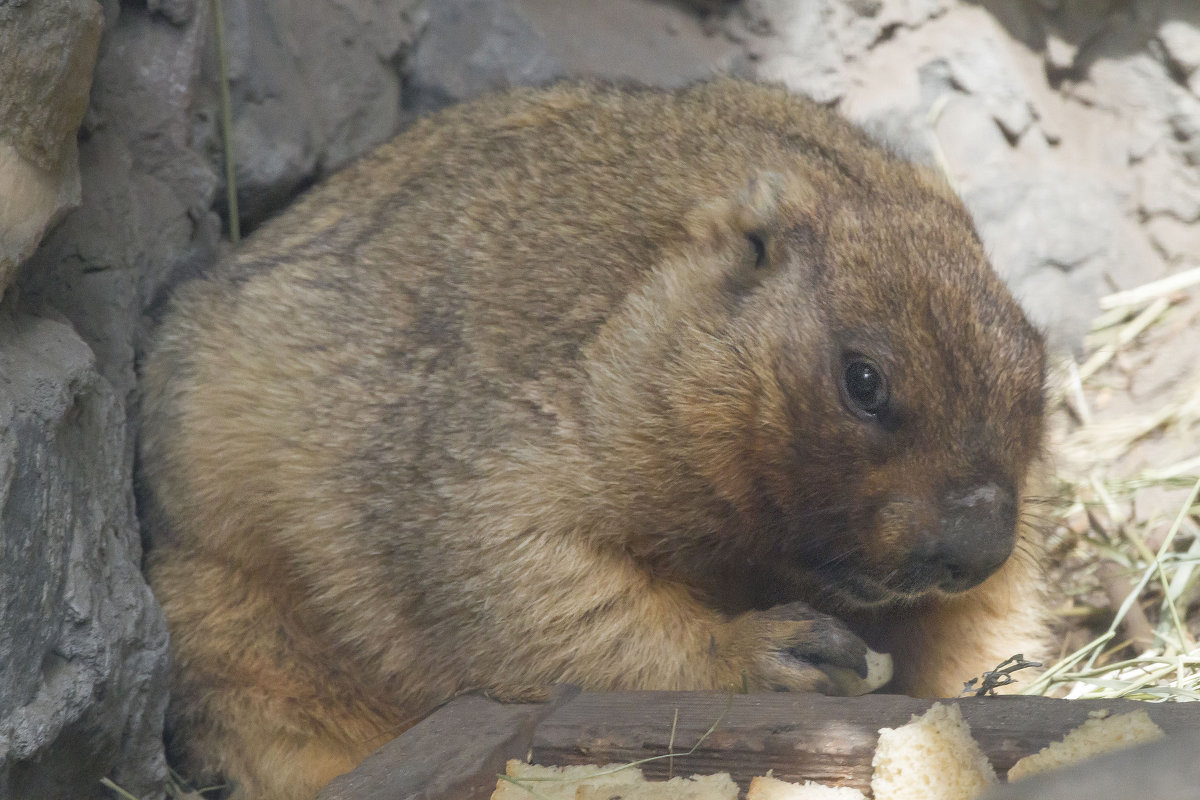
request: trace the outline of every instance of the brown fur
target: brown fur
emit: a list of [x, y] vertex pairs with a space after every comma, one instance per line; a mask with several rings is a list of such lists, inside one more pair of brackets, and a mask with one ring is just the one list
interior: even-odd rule
[[[897, 657], [897, 689], [928, 695], [957, 694], [963, 681], [1040, 642], [1036, 545], [1021, 528], [1014, 556], [985, 583], [953, 597], [933, 585], [939, 570], [913, 555], [961, 536], [953, 520], [996, 526], [975, 512], [948, 511], [963, 491], [995, 483], [1018, 498], [1041, 442], [1042, 343], [990, 269], [963, 206], [935, 176], [891, 157], [834, 114], [778, 89], [721, 81], [674, 93], [571, 85], [499, 95], [432, 117], [310, 193], [257, 234], [234, 260], [178, 293], [144, 368], [142, 471], [155, 543], [149, 571], [173, 632], [175, 682], [171, 727], [188, 762], [226, 773], [240, 798], [304, 798], [445, 699], [472, 688], [511, 698], [558, 681], [594, 688], [835, 690], [821, 665], [861, 666], [865, 640]], [[887, 419], [863, 417], [843, 395], [843, 358], [854, 350], [882, 365], [891, 391]], [[995, 539], [1010, 542], [1016, 518], [1003, 515]]]

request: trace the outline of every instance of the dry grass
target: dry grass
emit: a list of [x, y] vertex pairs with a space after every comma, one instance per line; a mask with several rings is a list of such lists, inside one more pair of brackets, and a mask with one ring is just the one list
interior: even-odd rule
[[1060, 615], [1063, 647], [1059, 659], [1024, 692], [1068, 697], [1200, 700], [1200, 505], [1200, 268], [1102, 299], [1103, 310], [1086, 342], [1086, 358], [1062, 365], [1052, 391], [1055, 407], [1051, 449], [1059, 475], [1061, 503], [1054, 510], [1060, 564], [1052, 571], [1061, 593]]

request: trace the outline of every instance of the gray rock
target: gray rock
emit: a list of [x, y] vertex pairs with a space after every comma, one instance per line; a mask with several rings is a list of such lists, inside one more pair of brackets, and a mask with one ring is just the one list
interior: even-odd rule
[[420, 114], [491, 91], [519, 85], [538, 85], [563, 77], [591, 77], [677, 87], [717, 72], [731, 70], [741, 51], [727, 38], [711, 34], [698, 17], [672, 5], [648, 3], [643, 0], [608, 0], [602, 4], [589, 0], [445, 0], [425, 5], [422, 33], [407, 66], [409, 80], [406, 102], [409, 109]]
[[147, 0], [147, 8], [152, 12], [160, 13], [175, 25], [183, 25], [192, 19], [195, 12], [196, 0]]
[[1136, 173], [1139, 211], [1147, 218], [1169, 216], [1187, 223], [1200, 222], [1200, 176], [1196, 167], [1188, 167], [1180, 163], [1181, 159], [1171, 153], [1171, 148], [1159, 148], [1144, 159]]
[[1187, 85], [1194, 94], [1200, 94], [1200, 6], [1192, 0], [1165, 0], [1162, 5], [1162, 20], [1157, 32], [1157, 39], [1162, 47], [1169, 65], [1179, 80]]
[[[6, 317], [0, 338], [0, 557], [0, 648], [7, 648], [0, 676], [0, 798], [107, 797], [95, 781], [106, 774], [135, 795], [154, 796], [164, 776], [161, 733], [166, 639], [162, 620], [139, 573], [140, 543], [132, 513], [131, 477], [134, 364], [155, 304], [172, 284], [215, 259], [220, 226], [213, 209], [220, 162], [213, 135], [216, 114], [209, 3], [167, 2], [148, 8], [106, 0], [106, 27], [80, 147], [83, 205], [64, 220], [23, 268], [19, 280], [21, 309], [34, 316]], [[394, 132], [399, 119], [400, 83], [394, 63], [412, 26], [402, 15], [406, 4], [382, 0], [293, 4], [281, 1], [244, 13], [231, 41], [256, 42], [256, 51], [240, 50], [238, 106], [244, 130], [267, 130], [245, 155], [244, 172], [264, 177], [258, 189], [270, 195], [257, 214], [322, 169], [352, 156]], [[304, 157], [279, 160], [276, 142], [286, 143], [298, 127]]]
[[1104, 282], [1107, 277], [1124, 288], [1143, 279], [1146, 265], [1133, 255], [1131, 224], [1124, 217], [1119, 200], [1108, 186], [1083, 174], [1058, 170], [996, 171], [976, 179], [963, 195], [995, 267], [1035, 323], [1047, 329], [1049, 341], [1053, 349], [1074, 350], [1098, 311], [1098, 297], [1108, 292]]
[[1010, 140], [1017, 140], [1033, 122], [1033, 113], [1028, 93], [1022, 85], [1015, 66], [1005, 55], [1003, 45], [987, 34], [970, 41], [969, 46], [953, 45], [946, 58], [950, 72], [957, 87], [982, 100], [999, 126]]
[[[282, 205], [297, 188], [394, 134], [400, 126], [401, 79], [394, 65], [410, 42], [413, 26], [406, 16], [418, 2], [332, 2], [297, 3], [231, 1], [225, 7], [235, 132], [238, 193], [242, 221], [251, 226]], [[213, 126], [208, 128], [210, 152], [218, 165], [223, 158], [214, 124], [219, 112], [213, 95], [205, 105]], [[204, 84], [216, 87], [216, 65], [207, 65]]]
[[993, 173], [1012, 162], [1012, 150], [1001, 126], [996, 123], [992, 107], [981, 97], [954, 92], [943, 96], [933, 120], [933, 130], [947, 164], [966, 174], [968, 186], [975, 175]]
[[600, 4], [593, 0], [514, 0], [515, 5], [543, 37], [548, 54], [560, 64], [565, 75], [576, 77], [589, 76], [672, 87], [684, 85], [712, 74], [732, 70], [742, 51], [727, 37], [721, 35], [699, 17], [671, 4], [631, 0], [606, 0]]
[[43, 169], [53, 169], [73, 148], [73, 142], [87, 103], [92, 69], [101, 32], [101, 7], [93, 0], [58, 0], [54, 2], [0, 4], [0, 73], [6, 78], [0, 84], [0, 138], [9, 142], [26, 158]]
[[1193, 171], [1200, 167], [1200, 98], [1182, 90], [1176, 90], [1168, 91], [1170, 105], [1167, 114], [1167, 123], [1173, 139], [1173, 150], [1181, 159], [1185, 167]]
[[[750, 29], [767, 34], [757, 46], [755, 75], [758, 79], [783, 83], [790, 89], [810, 96], [821, 103], [833, 103], [844, 96], [848, 87], [845, 59], [839, 40], [841, 13], [840, 5], [829, 0], [799, 3], [789, 0], [746, 0], [743, 11]], [[877, 17], [865, 19], [869, 27], [879, 27]], [[866, 42], [871, 36], [862, 36], [861, 41]]]
[[989, 790], [980, 800], [1148, 800], [1194, 800], [1200, 780], [1200, 761], [1195, 757], [1200, 745], [1200, 735], [1192, 732], [1172, 736], [1165, 740], [1102, 755], [1076, 765], [1047, 772]]
[[74, 139], [85, 111], [101, 30], [101, 9], [93, 0], [59, 0], [55, 2], [0, 4], [0, 98], [0, 296], [11, 281], [19, 264], [31, 255], [45, 232], [80, 202], [80, 186]]
[[122, 405], [96, 369], [92, 353], [66, 323], [14, 313], [11, 301], [0, 309], [0, 598], [0, 796], [13, 800], [108, 797], [98, 782], [105, 775], [142, 798], [159, 796], [166, 775], [160, 729], [165, 705], [166, 630], [160, 613], [139, 573], [141, 547], [133, 514]]
[[[238, 196], [242, 223], [252, 226], [280, 207], [298, 188], [395, 134], [401, 125], [401, 77], [396, 66], [410, 46], [416, 24], [410, 19], [420, 0], [358, 0], [349, 3], [335, 0], [295, 3], [284, 0], [225, 0], [226, 38], [235, 129]], [[207, 90], [194, 109], [204, 115], [204, 124], [197, 128], [223, 184], [223, 157], [215, 121], [219, 118], [216, 64], [209, 58], [199, 81]]]
[[127, 406], [135, 386], [134, 359], [145, 325], [142, 312], [175, 274], [191, 265], [214, 259], [220, 223], [210, 211], [217, 181], [212, 168], [191, 143], [191, 121], [209, 17], [201, 10], [188, 26], [180, 27], [136, 7], [124, 6], [109, 25], [95, 72], [95, 85], [80, 151], [84, 204], [64, 220], [22, 270], [19, 280], [23, 304], [35, 311], [52, 309], [66, 316], [96, 354], [99, 370]]
[[424, 29], [408, 65], [410, 87], [409, 104], [414, 111], [427, 112], [492, 91], [514, 86], [542, 84], [565, 74], [565, 67], [550, 53], [545, 37], [519, 5], [505, 0], [442, 0], [425, 5]]
[[1200, 265], [1200, 224], [1183, 222], [1173, 216], [1161, 215], [1152, 217], [1145, 222], [1146, 232], [1155, 248], [1168, 263], [1183, 268]]

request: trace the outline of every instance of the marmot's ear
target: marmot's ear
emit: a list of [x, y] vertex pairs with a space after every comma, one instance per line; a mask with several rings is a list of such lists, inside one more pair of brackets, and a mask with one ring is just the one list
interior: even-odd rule
[[692, 210], [685, 218], [685, 228], [694, 242], [719, 258], [712, 259], [732, 281], [731, 286], [745, 288], [754, 286], [781, 265], [801, 261], [815, 264], [818, 260], [805, 252], [816, 239], [814, 223], [823, 200], [816, 188], [795, 172], [764, 171], [755, 172], [743, 185], [728, 196], [704, 204]]
[[765, 245], [771, 231], [779, 226], [780, 205], [784, 189], [784, 178], [779, 172], [761, 171], [751, 176], [743, 187], [731, 196], [718, 198], [696, 207], [685, 217], [684, 226], [695, 241], [716, 245], [731, 237], [742, 237], [748, 234], [759, 236]]

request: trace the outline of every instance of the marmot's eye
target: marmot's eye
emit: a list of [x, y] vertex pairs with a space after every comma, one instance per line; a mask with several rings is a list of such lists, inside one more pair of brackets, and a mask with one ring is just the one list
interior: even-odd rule
[[752, 248], [755, 257], [754, 268], [760, 268], [767, 262], [767, 256], [766, 245], [761, 235], [755, 232], [749, 232], [744, 235]]
[[871, 416], [876, 416], [886, 409], [889, 397], [887, 383], [881, 370], [869, 361], [861, 358], [853, 358], [846, 363], [844, 370], [844, 384], [848, 398], [861, 411]]

